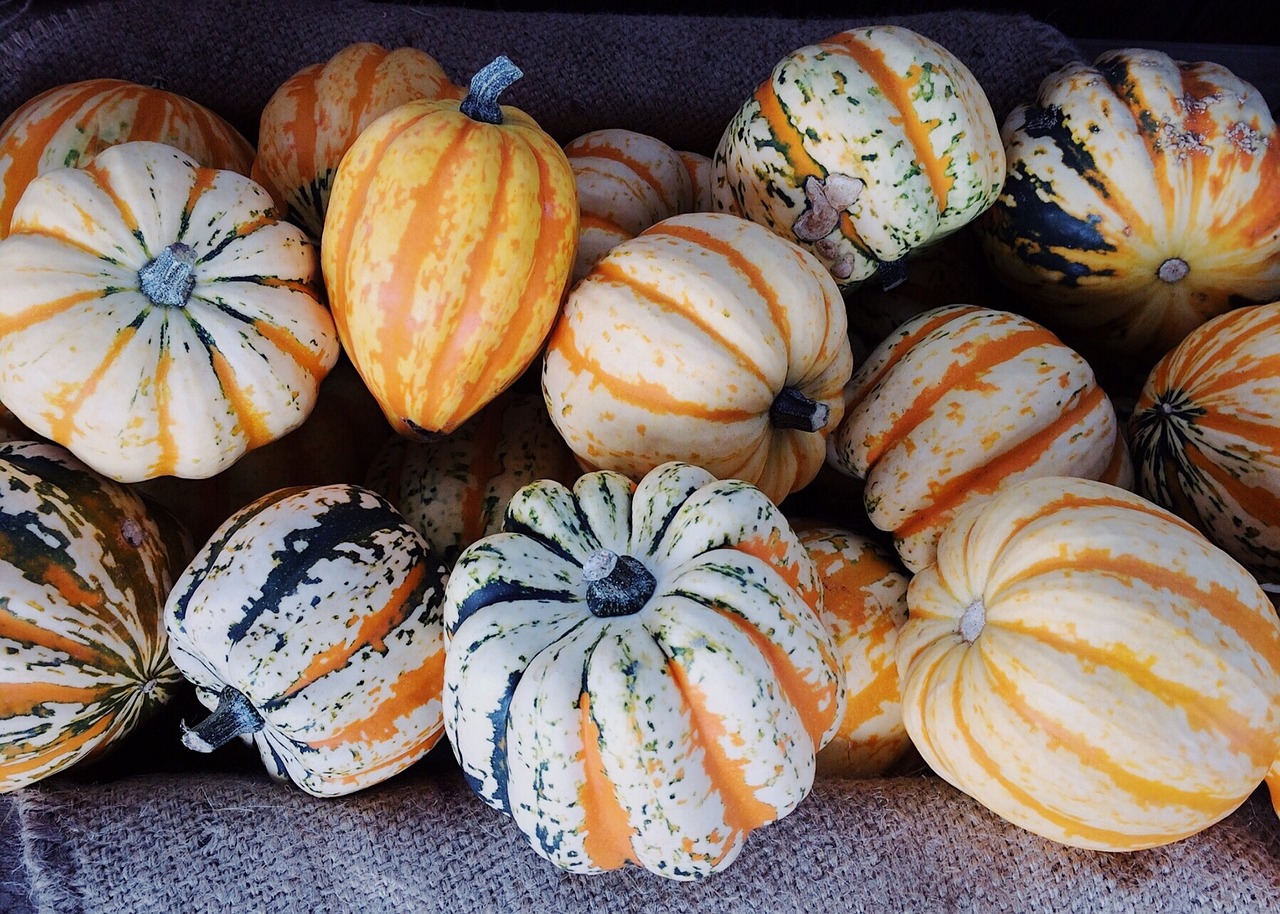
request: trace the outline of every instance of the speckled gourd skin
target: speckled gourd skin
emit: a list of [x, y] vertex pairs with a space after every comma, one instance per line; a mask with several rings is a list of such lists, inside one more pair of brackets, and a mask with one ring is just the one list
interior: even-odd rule
[[[657, 469], [636, 485], [618, 473], [586, 473], [570, 490], [557, 483], [537, 482], [521, 490], [509, 505], [505, 532], [476, 541], [456, 562], [446, 590], [446, 729], [467, 779], [485, 802], [511, 815], [538, 854], [573, 872], [592, 873], [634, 863], [673, 879], [696, 879], [729, 866], [751, 830], [785, 815], [808, 794], [814, 775], [814, 754], [832, 737], [844, 705], [844, 685], [834, 647], [820, 619], [823, 597], [813, 564], [782, 515], [757, 489], [740, 481], [717, 481], [700, 468], [672, 462]], [[656, 579], [651, 597], [632, 615], [598, 617], [589, 609], [582, 565], [601, 547], [639, 560]]]

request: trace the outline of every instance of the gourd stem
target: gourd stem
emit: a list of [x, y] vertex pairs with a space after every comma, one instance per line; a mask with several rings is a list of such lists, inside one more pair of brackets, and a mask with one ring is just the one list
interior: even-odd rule
[[784, 387], [772, 403], [770, 410], [770, 421], [774, 427], [816, 432], [826, 426], [830, 416], [829, 406], [809, 398], [793, 387]]
[[981, 598], [976, 598], [967, 606], [962, 614], [959, 625], [959, 633], [966, 642], [971, 643], [975, 641], [985, 626], [985, 607]]
[[586, 597], [589, 610], [597, 617], [614, 617], [636, 613], [647, 603], [656, 588], [656, 578], [640, 561], [630, 556], [617, 554], [605, 548], [591, 554], [583, 564], [582, 578], [589, 584]]
[[1158, 278], [1167, 283], [1175, 283], [1186, 277], [1190, 270], [1189, 266], [1183, 259], [1174, 257], [1167, 259], [1162, 263], [1157, 272]]
[[222, 746], [237, 736], [256, 732], [264, 728], [265, 722], [244, 694], [228, 685], [220, 692], [218, 705], [213, 712], [196, 726], [189, 729], [184, 722], [182, 726], [182, 742], [187, 748], [201, 752], [210, 752]]
[[495, 125], [502, 123], [502, 115], [498, 100], [500, 94], [524, 74], [506, 55], [500, 55], [474, 75], [470, 81], [467, 95], [460, 104], [461, 112], [475, 120]]
[[905, 256], [893, 261], [879, 261], [877, 273], [882, 285], [883, 291], [889, 291], [906, 281], [907, 275], [907, 260]]
[[195, 282], [194, 271], [196, 260], [195, 252], [188, 246], [180, 242], [174, 242], [161, 251], [159, 255], [141, 268], [138, 272], [141, 290], [155, 305], [181, 307], [185, 305]]

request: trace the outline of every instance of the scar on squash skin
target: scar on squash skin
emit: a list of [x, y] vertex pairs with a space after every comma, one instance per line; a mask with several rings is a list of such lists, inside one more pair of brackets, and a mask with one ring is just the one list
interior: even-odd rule
[[804, 180], [803, 188], [807, 202], [806, 209], [796, 220], [792, 227], [795, 235], [801, 241], [816, 242], [830, 233], [838, 224], [840, 212], [856, 202], [865, 186], [863, 180], [839, 173], [831, 173], [824, 180], [811, 175]]

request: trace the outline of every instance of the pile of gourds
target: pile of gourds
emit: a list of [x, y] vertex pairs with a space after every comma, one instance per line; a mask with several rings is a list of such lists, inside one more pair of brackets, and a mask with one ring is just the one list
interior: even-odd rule
[[880, 776], [914, 748], [934, 772], [1014, 823], [1068, 845], [1121, 851], [1172, 842], [1220, 821], [1257, 789], [1280, 754], [1280, 622], [1265, 591], [1280, 567], [1280, 137], [1259, 93], [1221, 67], [1130, 48], [1058, 71], [999, 127], [980, 85], [945, 47], [898, 26], [847, 30], [787, 55], [741, 106], [709, 156], [618, 127], [557, 143], [526, 113], [499, 101], [521, 70], [502, 56], [459, 87], [426, 52], [359, 43], [290, 77], [264, 107], [256, 149], [214, 112], [164, 90], [104, 78], [49, 89], [0, 124], [0, 392], [8, 441], [0, 453], [0, 790], [15, 790], [106, 752], [188, 681], [211, 714], [174, 735], [195, 751], [251, 740], [272, 776], [318, 796], [344, 795], [395, 776], [446, 737], [469, 784], [555, 865], [585, 873], [634, 864], [676, 880], [705, 877], [731, 864], [751, 832], [794, 810], [819, 776]]

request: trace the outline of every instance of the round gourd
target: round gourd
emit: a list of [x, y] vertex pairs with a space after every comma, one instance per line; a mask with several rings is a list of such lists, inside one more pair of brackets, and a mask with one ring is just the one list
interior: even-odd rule
[[255, 155], [252, 145], [222, 117], [189, 98], [159, 88], [117, 79], [98, 78], [52, 87], [27, 101], [0, 124], [0, 239], [9, 233], [12, 213], [28, 184], [39, 175], [56, 168], [85, 166], [107, 147], [131, 141], [153, 141], [176, 147], [204, 167], [231, 170], [248, 176]]
[[1196, 328], [1156, 364], [1141, 392], [1129, 422], [1138, 492], [1193, 523], [1218, 545], [1259, 576], [1273, 582], [1280, 573], [1280, 432], [1275, 421], [1280, 412], [1280, 302], [1231, 310]]
[[343, 796], [389, 778], [424, 756], [443, 735], [441, 697], [444, 657], [441, 605], [444, 569], [417, 533], [384, 498], [360, 486], [339, 484], [283, 489], [263, 497], [230, 517], [201, 549], [175, 584], [163, 611], [173, 659], [211, 714], [182, 736], [186, 747], [208, 753], [238, 736], [255, 744], [270, 776], [317, 796]]
[[711, 158], [701, 153], [678, 149], [677, 153], [685, 167], [690, 179], [692, 193], [691, 204], [686, 211], [691, 212], [707, 212], [716, 211], [713, 196], [713, 171]]
[[853, 370], [840, 291], [820, 264], [807, 252], [747, 220], [723, 213], [696, 213], [669, 218], [612, 249], [570, 293], [546, 347], [541, 381], [552, 421], [585, 466], [616, 471], [637, 479], [664, 462], [678, 460], [702, 466], [720, 478], [739, 478], [759, 486], [775, 503], [812, 480], [822, 463], [828, 436], [843, 414], [842, 388]]
[[843, 708], [844, 690], [834, 646], [820, 619], [823, 593], [812, 562], [784, 518], [759, 490], [741, 481], [717, 481], [701, 468], [672, 462], [647, 475], [638, 486], [616, 472], [588, 472], [572, 488], [544, 480], [525, 487], [509, 503], [504, 532], [480, 539], [461, 554], [446, 585], [446, 730], [468, 781], [487, 804], [510, 814], [538, 854], [577, 874], [613, 869], [630, 862], [672, 879], [695, 879], [722, 870], [734, 860], [750, 832], [789, 813], [810, 792], [815, 754], [832, 737]]
[[169, 700], [183, 679], [169, 657], [162, 611], [171, 583], [170, 566], [186, 557], [170, 554], [164, 533], [136, 493], [95, 473], [60, 446], [33, 442], [0, 443], [0, 793], [18, 789], [106, 752]]
[[52, 170], [31, 182], [14, 212], [11, 235], [0, 242], [0, 272], [7, 286], [0, 300], [0, 400], [33, 431], [65, 446], [98, 472], [127, 483], [162, 475], [205, 477], [220, 472], [248, 450], [281, 437], [307, 418], [321, 381], [338, 357], [338, 340], [318, 286], [316, 249], [296, 227], [275, 220], [269, 195], [251, 179], [230, 171], [201, 168], [180, 150], [157, 143], [139, 142], [110, 147], [85, 168]]
[[498, 95], [521, 71], [501, 57], [477, 75], [465, 100], [414, 100], [397, 107], [367, 127], [343, 158], [334, 182], [322, 240], [322, 265], [330, 302], [342, 343], [393, 427], [409, 438], [453, 431], [516, 380], [536, 358], [556, 316], [572, 267], [580, 224], [572, 171], [560, 146], [523, 111], [498, 104]]
[[869, 520], [879, 529], [892, 533], [899, 556], [911, 572], [932, 563], [939, 534], [961, 508], [984, 499], [1011, 482], [1037, 476], [1070, 475], [1102, 479], [1127, 487], [1132, 485], [1132, 465], [1114, 409], [1085, 360], [1043, 327], [1014, 313], [965, 305], [954, 305], [926, 311], [904, 323], [870, 355], [847, 385], [845, 418], [831, 438], [829, 457], [832, 467], [866, 481], [863, 496]]
[[260, 117], [257, 153], [252, 174], [286, 206], [289, 218], [315, 238], [320, 238], [334, 175], [341, 159], [357, 137], [375, 118], [412, 99], [461, 98], [461, 89], [452, 83], [436, 60], [426, 52], [409, 46], [388, 50], [374, 42], [350, 43], [324, 62], [308, 65], [283, 82], [266, 102]]
[[1001, 195], [980, 222], [989, 263], [999, 279], [1015, 290], [1030, 314], [1094, 359], [1121, 359], [1144, 370], [1197, 325], [1237, 304], [1280, 299], [1280, 142], [1269, 107], [1258, 91], [1218, 64], [1177, 62], [1159, 50], [1121, 49], [1101, 54], [1093, 64], [1073, 62], [1045, 79], [1034, 102], [1013, 110], [1002, 130], [1009, 170]]
[[1057, 477], [1023, 481], [957, 516], [939, 542], [937, 563], [916, 574], [908, 588], [909, 619], [898, 637], [904, 718], [913, 743], [934, 771], [1012, 823], [1063, 844], [1122, 852], [1166, 844], [1204, 829], [1234, 811], [1259, 787], [1280, 749], [1280, 623], [1265, 593], [1245, 569], [1182, 520], [1135, 494], [1092, 480]]
[[847, 30], [787, 54], [741, 106], [723, 133], [714, 155], [715, 204], [720, 210], [741, 214], [802, 245], [817, 256], [843, 288], [853, 288], [879, 271], [886, 286], [906, 275], [905, 256], [970, 222], [993, 202], [1004, 178], [1005, 158], [995, 117], [984, 91], [965, 65], [941, 45], [906, 28], [880, 25]]

